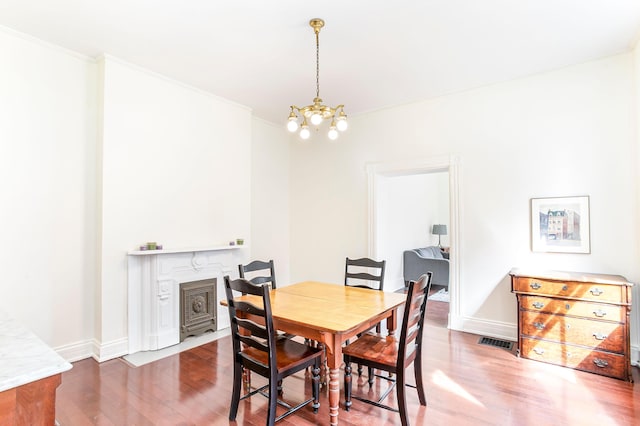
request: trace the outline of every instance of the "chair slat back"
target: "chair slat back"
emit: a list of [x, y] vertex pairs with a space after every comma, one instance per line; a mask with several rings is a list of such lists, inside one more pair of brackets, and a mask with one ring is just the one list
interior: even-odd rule
[[431, 287], [432, 273], [428, 272], [415, 281], [410, 282], [405, 305], [403, 319], [403, 323], [400, 336], [397, 364], [398, 371], [411, 363], [416, 357], [421, 355], [421, 349], [422, 339], [428, 294]]
[[239, 277], [248, 279], [253, 285], [259, 285], [270, 284], [272, 289], [276, 289], [276, 283], [274, 263], [273, 260], [266, 261], [255, 260], [246, 265], [239, 264]]
[[[241, 357], [267, 375], [269, 370], [275, 368], [275, 332], [272, 318], [269, 286], [257, 286], [243, 278], [231, 280], [228, 276], [224, 276], [225, 289], [230, 319], [230, 324], [234, 353], [235, 357]], [[264, 358], [270, 360], [266, 364], [249, 357], [242, 351], [242, 343], [266, 354]], [[247, 301], [238, 300], [233, 291], [239, 292], [243, 294], [261, 296], [261, 306]]]
[[[347, 286], [366, 288], [378, 290], [383, 290], [384, 282], [384, 277], [386, 261], [385, 260], [377, 261], [368, 258], [350, 259], [347, 256], [345, 266], [345, 279], [344, 284]], [[371, 273], [370, 269], [378, 269], [373, 273]], [[366, 272], [364, 268], [370, 268]]]

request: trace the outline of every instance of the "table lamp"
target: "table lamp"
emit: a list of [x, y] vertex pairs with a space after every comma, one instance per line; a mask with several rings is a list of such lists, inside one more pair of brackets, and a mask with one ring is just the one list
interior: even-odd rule
[[434, 224], [432, 228], [432, 234], [434, 235], [438, 235], [438, 247], [442, 249], [441, 242], [441, 236], [443, 235], [447, 235], [447, 226], [443, 224]]

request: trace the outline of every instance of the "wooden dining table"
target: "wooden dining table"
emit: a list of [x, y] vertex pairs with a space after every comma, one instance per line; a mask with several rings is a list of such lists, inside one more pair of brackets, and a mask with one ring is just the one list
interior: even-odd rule
[[[339, 398], [340, 392], [339, 373], [342, 362], [342, 346], [344, 342], [362, 332], [369, 330], [381, 321], [386, 319], [389, 334], [394, 335], [398, 323], [397, 308], [405, 303], [405, 294], [392, 293], [334, 284], [311, 281], [307, 281], [271, 290], [270, 294], [272, 314], [275, 328], [282, 331], [317, 341], [325, 346], [327, 363], [329, 371], [329, 419], [331, 425], [338, 425]], [[246, 295], [239, 297], [255, 301], [259, 297]]]

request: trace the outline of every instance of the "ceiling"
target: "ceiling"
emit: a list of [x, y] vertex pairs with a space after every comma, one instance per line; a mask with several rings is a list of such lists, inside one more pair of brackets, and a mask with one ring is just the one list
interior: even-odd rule
[[345, 104], [345, 113], [351, 115], [452, 93], [629, 51], [640, 35], [640, 0], [475, 0], [326, 0], [315, 2], [296, 0], [0, 0], [0, 25], [91, 57], [108, 54], [252, 108], [254, 115], [275, 123], [285, 123], [291, 104], [308, 105], [315, 96], [315, 39], [308, 20], [318, 17], [327, 21], [320, 35], [320, 94], [326, 105]]

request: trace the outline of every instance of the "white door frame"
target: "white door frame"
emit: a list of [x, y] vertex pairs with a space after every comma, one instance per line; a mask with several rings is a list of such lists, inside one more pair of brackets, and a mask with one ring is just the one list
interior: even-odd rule
[[380, 179], [392, 176], [401, 176], [439, 172], [448, 172], [449, 176], [450, 230], [450, 276], [449, 289], [450, 295], [449, 328], [460, 330], [462, 325], [460, 313], [459, 272], [459, 262], [461, 249], [459, 238], [460, 233], [459, 172], [459, 162], [457, 156], [441, 156], [423, 159], [394, 162], [372, 163], [367, 164], [366, 168], [368, 180], [368, 254], [370, 258], [377, 258], [378, 244], [377, 228], [378, 208], [378, 193]]

